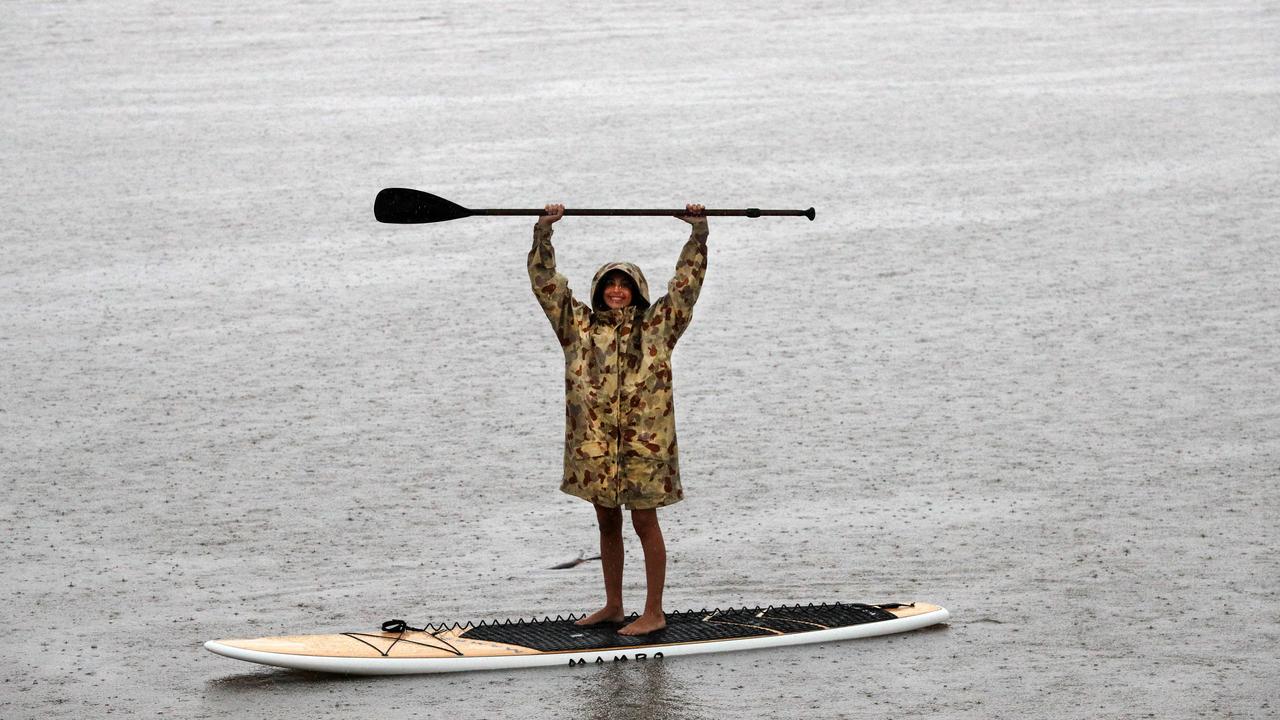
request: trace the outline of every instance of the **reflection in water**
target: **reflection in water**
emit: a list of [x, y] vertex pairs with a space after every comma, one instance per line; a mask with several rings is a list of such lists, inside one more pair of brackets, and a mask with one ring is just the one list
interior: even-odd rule
[[612, 662], [598, 666], [581, 668], [589, 675], [578, 688], [578, 693], [586, 717], [592, 720], [658, 720], [662, 719], [695, 720], [703, 716], [691, 704], [690, 694], [684, 686], [668, 669], [665, 661], [659, 660]]
[[349, 684], [361, 681], [368, 682], [367, 678], [353, 675], [346, 675], [277, 668], [266, 668], [257, 672], [228, 675], [207, 680], [206, 687], [210, 693], [226, 693], [233, 694], [241, 692], [299, 685], [308, 686], [331, 684]]

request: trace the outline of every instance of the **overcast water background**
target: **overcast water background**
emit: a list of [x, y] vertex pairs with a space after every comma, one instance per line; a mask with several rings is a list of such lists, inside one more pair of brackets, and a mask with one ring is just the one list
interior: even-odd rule
[[[126, 716], [739, 718], [744, 717], [1267, 717], [1277, 712], [1280, 305], [1280, 7], [1271, 2], [750, 2], [721, 7], [659, 3], [380, 2], [7, 2], [1, 7], [0, 460], [3, 473], [1, 713], [5, 718]], [[239, 663], [202, 650], [205, 639], [370, 629], [395, 616], [415, 623], [583, 612], [601, 603], [599, 563], [547, 569], [595, 548], [590, 506], [558, 492], [563, 413], [561, 355], [525, 278], [530, 220], [475, 218], [419, 227], [376, 224], [371, 200], [382, 186], [418, 187], [470, 206], [817, 207], [817, 218], [712, 219], [707, 284], [674, 361], [686, 501], [661, 511], [670, 555], [667, 609], [822, 601], [933, 601], [953, 611], [950, 625], [901, 636], [640, 664], [374, 679], [312, 675]], [[688, 228], [676, 219], [564, 219], [555, 236], [561, 268], [581, 293], [602, 261], [630, 258], [662, 289]], [[637, 611], [644, 597], [639, 543], [628, 531], [627, 601]]]

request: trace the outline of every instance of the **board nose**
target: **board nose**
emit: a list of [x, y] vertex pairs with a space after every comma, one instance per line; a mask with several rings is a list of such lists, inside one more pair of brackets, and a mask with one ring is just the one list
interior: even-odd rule
[[232, 648], [221, 641], [215, 640], [210, 640], [203, 644], [205, 649], [216, 654], [226, 656], [230, 656]]

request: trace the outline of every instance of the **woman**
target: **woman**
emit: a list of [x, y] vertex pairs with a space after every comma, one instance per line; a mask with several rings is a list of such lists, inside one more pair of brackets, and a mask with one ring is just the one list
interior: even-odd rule
[[647, 594], [644, 613], [617, 632], [626, 635], [648, 634], [666, 627], [662, 599], [667, 555], [656, 509], [682, 500], [673, 409], [671, 353], [690, 320], [706, 271], [708, 229], [702, 205], [690, 204], [681, 219], [693, 227], [665, 296], [650, 304], [647, 282], [637, 266], [620, 261], [602, 266], [593, 279], [590, 306], [574, 298], [564, 276], [556, 272], [552, 225], [563, 217], [564, 205], [552, 204], [536, 223], [528, 267], [533, 291], [550, 320], [565, 355], [566, 415], [563, 491], [593, 503], [599, 526], [606, 606], [578, 621], [579, 625], [622, 622], [625, 616], [621, 593], [623, 568], [622, 507], [629, 509], [645, 555]]

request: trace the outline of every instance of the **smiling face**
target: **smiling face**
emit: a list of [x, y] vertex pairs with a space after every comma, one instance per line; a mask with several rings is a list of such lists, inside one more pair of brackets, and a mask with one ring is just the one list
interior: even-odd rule
[[602, 289], [601, 293], [605, 303], [611, 310], [626, 307], [632, 304], [633, 297], [632, 282], [626, 274], [620, 271], [610, 271], [600, 282]]

